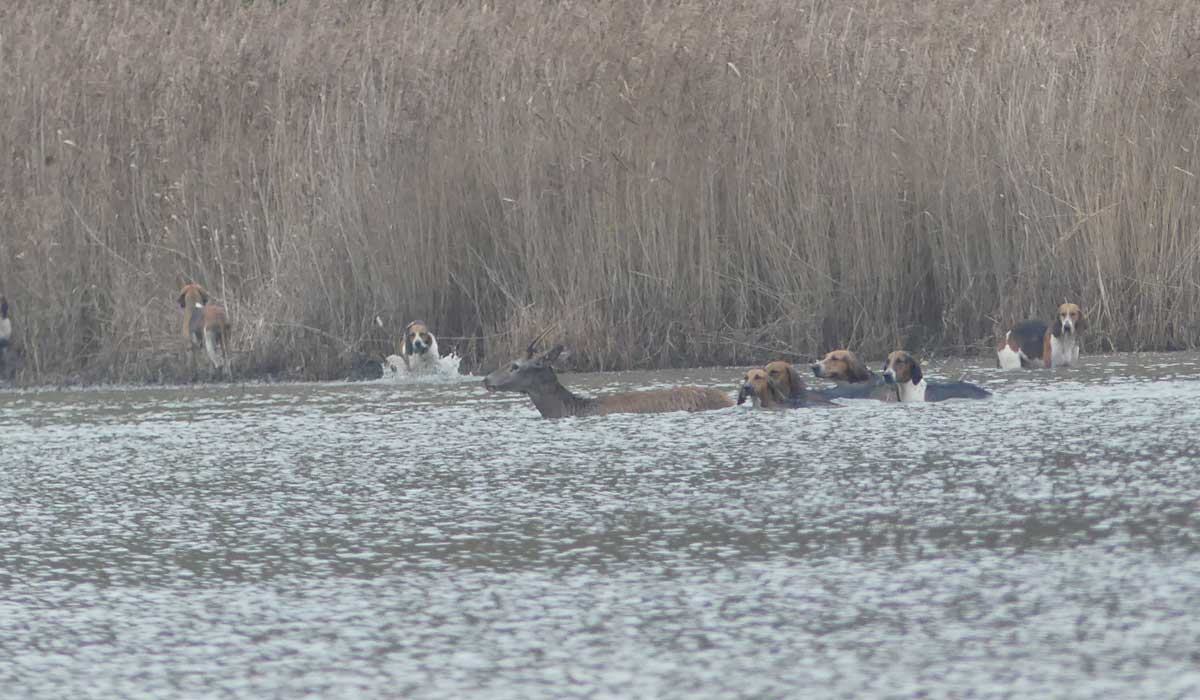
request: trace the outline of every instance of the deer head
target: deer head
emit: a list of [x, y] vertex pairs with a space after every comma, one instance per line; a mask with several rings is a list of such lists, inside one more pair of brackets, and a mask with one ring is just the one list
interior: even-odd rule
[[564, 349], [562, 345], [557, 345], [544, 353], [538, 355], [535, 346], [536, 340], [528, 346], [525, 358], [515, 360], [507, 366], [497, 369], [482, 380], [487, 391], [512, 391], [528, 393], [552, 386], [558, 381], [552, 366]]

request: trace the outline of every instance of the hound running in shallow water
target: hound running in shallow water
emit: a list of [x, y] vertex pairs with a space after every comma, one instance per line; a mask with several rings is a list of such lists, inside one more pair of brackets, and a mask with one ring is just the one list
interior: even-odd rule
[[681, 387], [661, 390], [628, 392], [592, 398], [580, 397], [560, 384], [552, 365], [564, 349], [561, 344], [538, 356], [532, 342], [525, 357], [491, 373], [482, 381], [489, 392], [510, 391], [526, 393], [544, 418], [604, 415], [614, 413], [653, 413], [679, 411], [695, 412], [731, 407], [734, 401], [727, 394], [715, 389], [692, 387]]
[[930, 383], [925, 381], [919, 362], [906, 351], [895, 351], [889, 355], [884, 367], [883, 380], [896, 391], [897, 399], [901, 402], [936, 402], [951, 399], [982, 399], [991, 397], [991, 392], [968, 382]]
[[229, 365], [226, 349], [229, 327], [224, 307], [209, 304], [209, 295], [199, 284], [189, 283], [182, 288], [178, 297], [178, 302], [184, 313], [182, 329], [184, 337], [189, 340], [191, 352], [203, 347], [213, 367], [222, 372]]
[[431, 373], [437, 370], [440, 357], [440, 352], [436, 338], [430, 331], [426, 323], [420, 320], [414, 320], [405, 327], [399, 355], [395, 355], [387, 357], [387, 363], [395, 372], [401, 365], [408, 374], [424, 374]]
[[1050, 324], [1035, 320], [1022, 321], [1011, 328], [997, 347], [998, 366], [1003, 369], [1032, 368], [1040, 365], [1046, 368], [1069, 366], [1077, 364], [1080, 350], [1079, 335], [1088, 325], [1079, 306], [1073, 303], [1065, 303], [1059, 306], [1056, 319]]

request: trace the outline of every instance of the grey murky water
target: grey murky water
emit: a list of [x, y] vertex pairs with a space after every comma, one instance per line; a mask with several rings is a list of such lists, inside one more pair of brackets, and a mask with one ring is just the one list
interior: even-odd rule
[[[27, 698], [143, 697], [686, 698], [769, 697], [1200, 698], [1200, 400], [1200, 355], [1089, 356], [1080, 370], [1007, 373], [967, 366], [967, 376], [996, 391], [995, 400], [907, 406], [857, 402], [842, 410], [618, 416], [543, 422], [523, 397], [487, 396], [478, 383], [261, 386], [0, 393], [0, 696]], [[696, 383], [733, 387], [738, 369], [565, 376], [571, 385], [592, 391], [633, 385]]]

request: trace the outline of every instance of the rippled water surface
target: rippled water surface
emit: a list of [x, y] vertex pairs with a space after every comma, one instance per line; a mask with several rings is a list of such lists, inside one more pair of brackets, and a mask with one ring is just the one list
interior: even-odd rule
[[[25, 698], [146, 697], [829, 698], [1200, 698], [1200, 439], [1200, 355], [1091, 356], [1076, 370], [1003, 373], [971, 362], [932, 366], [930, 375], [971, 378], [996, 392], [993, 401], [911, 405], [852, 402], [840, 410], [760, 411], [737, 408], [708, 413], [542, 420], [523, 396], [486, 394], [476, 379], [459, 383], [237, 386], [0, 393], [0, 696]], [[732, 387], [741, 369], [563, 376], [584, 393], [679, 383]]]

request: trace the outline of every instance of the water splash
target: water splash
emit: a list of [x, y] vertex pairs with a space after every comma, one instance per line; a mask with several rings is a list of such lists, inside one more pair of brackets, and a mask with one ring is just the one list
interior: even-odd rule
[[380, 381], [390, 383], [415, 384], [438, 384], [457, 383], [476, 379], [470, 375], [460, 374], [461, 357], [452, 351], [449, 355], [441, 356], [431, 363], [417, 362], [407, 366], [400, 355], [389, 355], [382, 364], [383, 375]]

